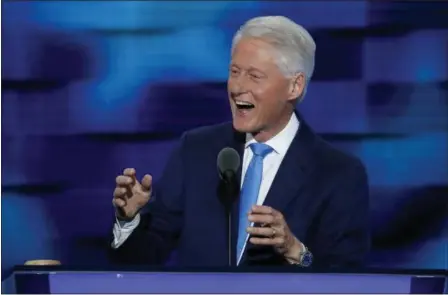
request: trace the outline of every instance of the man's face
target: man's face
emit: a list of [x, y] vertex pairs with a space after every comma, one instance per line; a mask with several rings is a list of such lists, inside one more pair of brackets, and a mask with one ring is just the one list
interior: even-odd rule
[[251, 38], [247, 39], [243, 38], [236, 46], [233, 53], [229, 71], [228, 90], [233, 118], [233, 124], [235, 129], [241, 132], [257, 134], [268, 133], [267, 139], [273, 136], [282, 129], [284, 125], [288, 122], [291, 112], [294, 108], [293, 102], [303, 89], [302, 80], [296, 77], [288, 79], [283, 75], [275, 61], [275, 53], [274, 49], [271, 45], [260, 39]]

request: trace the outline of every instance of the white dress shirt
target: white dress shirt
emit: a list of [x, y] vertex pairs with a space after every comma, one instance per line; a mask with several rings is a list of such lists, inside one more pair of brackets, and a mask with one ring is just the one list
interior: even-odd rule
[[[269, 153], [263, 160], [263, 167], [262, 180], [257, 201], [257, 205], [261, 205], [263, 204], [274, 179], [283, 159], [299, 128], [299, 122], [295, 114], [293, 114], [284, 129], [271, 139], [265, 142], [265, 144], [273, 148], [273, 152]], [[243, 160], [241, 186], [243, 185], [243, 181], [248, 167], [253, 156], [253, 153], [249, 145], [256, 142], [256, 141], [251, 134], [247, 134]]]
[[[266, 144], [273, 148], [273, 151], [264, 158], [263, 165], [263, 173], [262, 180], [257, 201], [257, 205], [261, 205], [263, 204], [277, 172], [283, 159], [299, 128], [299, 122], [294, 112], [288, 123], [282, 131], [265, 143]], [[132, 232], [138, 225], [140, 221], [140, 216], [138, 213], [132, 221], [128, 222], [117, 221], [113, 227], [114, 240], [112, 243], [112, 248], [117, 248], [125, 242]], [[243, 159], [241, 184], [242, 186], [246, 171], [253, 156], [252, 150], [249, 147], [250, 144], [256, 142], [251, 134], [247, 134]]]

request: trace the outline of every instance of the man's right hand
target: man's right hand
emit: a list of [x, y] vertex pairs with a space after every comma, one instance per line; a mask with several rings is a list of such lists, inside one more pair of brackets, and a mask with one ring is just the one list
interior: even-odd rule
[[116, 214], [118, 218], [125, 220], [132, 220], [137, 214], [141, 208], [147, 204], [151, 196], [152, 180], [151, 175], [145, 174], [140, 183], [136, 178], [136, 171], [132, 168], [128, 168], [123, 171], [123, 175], [116, 176], [116, 187], [113, 195], [114, 197], [112, 202], [116, 209]]

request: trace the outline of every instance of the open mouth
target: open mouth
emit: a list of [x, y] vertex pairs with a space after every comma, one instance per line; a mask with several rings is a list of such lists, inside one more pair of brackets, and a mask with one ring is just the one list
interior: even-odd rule
[[235, 100], [235, 104], [238, 110], [249, 110], [254, 108], [255, 106], [252, 104], [248, 102]]

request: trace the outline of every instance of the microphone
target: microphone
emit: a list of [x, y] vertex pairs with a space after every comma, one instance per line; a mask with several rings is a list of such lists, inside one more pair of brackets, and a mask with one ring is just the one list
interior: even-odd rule
[[228, 240], [228, 262], [230, 267], [232, 264], [233, 252], [232, 245], [233, 245], [231, 236], [232, 224], [231, 215], [233, 203], [235, 202], [239, 195], [240, 190], [238, 177], [237, 176], [237, 172], [240, 166], [241, 161], [238, 153], [234, 148], [226, 147], [219, 152], [217, 159], [217, 166], [220, 178], [220, 182], [218, 188], [218, 197], [225, 210], [227, 220]]

